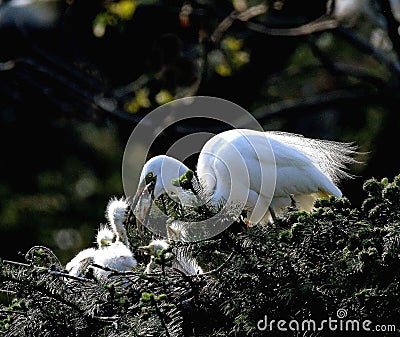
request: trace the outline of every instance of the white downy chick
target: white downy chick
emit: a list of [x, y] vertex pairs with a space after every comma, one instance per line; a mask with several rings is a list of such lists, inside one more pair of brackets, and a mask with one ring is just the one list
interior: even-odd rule
[[126, 213], [130, 206], [124, 198], [116, 199], [118, 198], [114, 198], [109, 201], [107, 206], [106, 213], [106, 217], [112, 229], [117, 236], [117, 240], [121, 241], [129, 248], [129, 243], [127, 233], [124, 224]]
[[[101, 227], [97, 235], [97, 241], [99, 249], [96, 250], [93, 259], [93, 263], [98, 265], [120, 271], [128, 271], [137, 265], [137, 262], [129, 248], [122, 242], [118, 240], [119, 238], [118, 234], [106, 227]], [[108, 271], [94, 267], [94, 273], [97, 278], [105, 278], [111, 273]]]
[[[167, 252], [166, 255], [167, 260], [173, 256], [175, 257], [172, 261], [172, 266], [184, 272], [185, 274], [192, 275], [202, 274], [203, 272], [202, 268], [198, 265], [196, 260], [192, 257], [188, 251], [183, 248], [174, 248], [173, 253]], [[145, 269], [145, 273], [149, 274], [153, 272], [156, 265], [155, 259], [158, 257], [161, 251], [170, 249], [170, 244], [166, 240], [158, 239], [150, 242], [148, 246], [139, 247], [139, 249], [145, 252], [146, 254], [151, 255], [150, 261]]]
[[[151, 274], [156, 266], [156, 264], [155, 260], [159, 255], [160, 251], [166, 250], [170, 248], [170, 246], [166, 240], [159, 239], [153, 240], [148, 244], [150, 245], [138, 247], [138, 251], [139, 250], [145, 253], [146, 255], [150, 255], [150, 261], [147, 266], [144, 273], [147, 274]], [[172, 254], [168, 252], [165, 258], [169, 258]]]
[[67, 263], [65, 268], [69, 275], [75, 276], [78, 277], [85, 277], [85, 273], [87, 269], [93, 262], [93, 258], [95, 254], [96, 250], [95, 248], [89, 248], [81, 251], [72, 259]]
[[[130, 271], [138, 264], [132, 253], [130, 249], [120, 241], [117, 241], [112, 243], [112, 244], [101, 249], [96, 250], [93, 260], [93, 263], [104, 267], [119, 271]], [[95, 276], [99, 278], [106, 278], [112, 272], [95, 267], [94, 272]]]

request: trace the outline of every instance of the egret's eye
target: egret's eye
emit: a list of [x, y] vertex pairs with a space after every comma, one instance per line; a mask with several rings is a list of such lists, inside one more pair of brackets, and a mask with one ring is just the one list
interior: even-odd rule
[[148, 173], [145, 177], [145, 181], [146, 185], [152, 182], [154, 177], [152, 172]]

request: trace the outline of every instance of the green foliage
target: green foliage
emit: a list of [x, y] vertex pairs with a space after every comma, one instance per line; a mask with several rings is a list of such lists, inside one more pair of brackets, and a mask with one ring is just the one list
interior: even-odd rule
[[[392, 181], [371, 179], [366, 181], [363, 188], [367, 196], [360, 209], [352, 207], [347, 198], [318, 199], [311, 213], [290, 209], [285, 216], [266, 226], [256, 225], [249, 229], [242, 223], [235, 222], [229, 229], [209, 240], [194, 243], [172, 242], [172, 247], [184, 247], [201, 265], [206, 272], [200, 275], [187, 275], [171, 267], [168, 252], [163, 250], [156, 259], [159, 265], [153, 274], [143, 274], [147, 260], [138, 258], [139, 265], [132, 271], [123, 273], [112, 272], [105, 283], [92, 278], [74, 278], [66, 275], [49, 250], [42, 247], [27, 253], [27, 264], [3, 261], [0, 274], [1, 289], [10, 295], [11, 303], [1, 308], [0, 331], [7, 336], [234, 336], [264, 336], [257, 328], [257, 323], [267, 315], [269, 319], [290, 321], [312, 319], [317, 322], [328, 318], [337, 319], [338, 309], [347, 309], [347, 319], [370, 320], [375, 324], [398, 324], [400, 315], [400, 175]], [[143, 239], [129, 226], [132, 247], [138, 247]], [[332, 330], [313, 331], [314, 336], [332, 335]], [[191, 221], [195, 221], [195, 213], [188, 212]], [[268, 335], [279, 335], [278, 331], [270, 331]], [[296, 335], [309, 335], [304, 330]]]

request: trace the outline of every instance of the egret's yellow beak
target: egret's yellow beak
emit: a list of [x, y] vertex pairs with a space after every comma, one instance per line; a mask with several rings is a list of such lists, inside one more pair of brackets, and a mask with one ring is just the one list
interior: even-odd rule
[[144, 188], [139, 188], [133, 199], [131, 207], [137, 219], [143, 223], [147, 218], [150, 212], [152, 204], [152, 200], [154, 196], [155, 179], [149, 182]]

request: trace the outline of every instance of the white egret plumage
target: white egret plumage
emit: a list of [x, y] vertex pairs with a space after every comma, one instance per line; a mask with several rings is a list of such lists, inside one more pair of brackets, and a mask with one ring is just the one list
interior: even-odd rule
[[93, 263], [93, 258], [95, 254], [96, 250], [95, 248], [88, 248], [81, 251], [72, 259], [66, 264], [65, 269], [68, 273], [70, 275], [78, 277], [83, 277], [85, 276], [85, 272], [89, 266]]
[[[133, 255], [132, 251], [123, 243], [119, 241], [116, 241], [107, 246], [101, 249], [96, 250], [95, 254], [93, 258], [93, 263], [97, 265], [119, 271], [129, 271], [133, 269], [137, 264], [137, 262]], [[95, 276], [99, 278], [104, 278], [108, 276], [111, 272], [100, 268], [95, 267], [94, 272]]]
[[[353, 158], [356, 149], [352, 144], [307, 138], [296, 134], [269, 131], [263, 132], [244, 129], [234, 129], [216, 135], [206, 142], [199, 155], [197, 166], [197, 175], [206, 192], [212, 196], [212, 202], [216, 204], [222, 200], [229, 200], [246, 197], [245, 205], [251, 222], [264, 222], [271, 221], [271, 212], [280, 215], [294, 200], [298, 209], [310, 211], [316, 198], [332, 195], [341, 197], [342, 193], [336, 185], [341, 178], [350, 177], [346, 170], [348, 164], [355, 162]], [[188, 168], [178, 160], [167, 156], [156, 156], [144, 165], [141, 175], [143, 181], [155, 180], [154, 193], [155, 199], [165, 192], [179, 195], [183, 191], [172, 183], [174, 178], [180, 177]], [[245, 166], [246, 172], [239, 170], [238, 166]], [[270, 176], [275, 174], [276, 178]]]
[[129, 248], [129, 242], [126, 230], [124, 224], [126, 213], [129, 208], [129, 204], [125, 198], [112, 198], [109, 202], [106, 209], [106, 217], [113, 231], [117, 236], [117, 240], [121, 241]]
[[118, 239], [117, 238], [114, 232], [106, 226], [102, 225], [98, 230], [97, 234], [96, 235], [96, 241], [99, 249], [102, 249], [109, 246], [114, 242]]
[[145, 254], [150, 256], [150, 260], [146, 267], [145, 272], [147, 274], [151, 274], [156, 266], [155, 258], [156, 259], [162, 251], [165, 251], [167, 256], [165, 257], [169, 258], [171, 254], [172, 253], [166, 251], [169, 250], [170, 246], [166, 240], [160, 239], [155, 239], [150, 242], [147, 246], [142, 246], [137, 248]]
[[[119, 271], [127, 271], [131, 270], [138, 264], [132, 252], [129, 248], [128, 238], [123, 223], [125, 216], [125, 212], [128, 205], [124, 199], [112, 199], [107, 206], [106, 215], [109, 221], [109, 225], [104, 225], [99, 228], [96, 236], [97, 248], [89, 248], [80, 252], [66, 265], [66, 269], [70, 275], [84, 277], [86, 272], [87, 268], [93, 264]], [[111, 272], [97, 267], [93, 267], [94, 276], [100, 279], [108, 276]]]
[[88, 248], [81, 251], [71, 260], [67, 263], [65, 268], [67, 272], [71, 275], [80, 277], [84, 277], [86, 270], [93, 262], [96, 254], [98, 250], [105, 248], [112, 244], [115, 240], [115, 236], [113, 232], [105, 226], [101, 226], [98, 230], [96, 235], [97, 249], [93, 248]]

